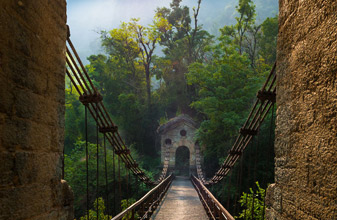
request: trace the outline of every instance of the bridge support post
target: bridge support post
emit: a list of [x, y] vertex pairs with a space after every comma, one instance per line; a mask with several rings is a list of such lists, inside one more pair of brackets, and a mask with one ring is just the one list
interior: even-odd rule
[[267, 204], [266, 219], [336, 219], [333, 213], [337, 213], [336, 183], [337, 175], [337, 95], [337, 13], [337, 1], [333, 0], [302, 1], [288, 0], [279, 0], [279, 27], [277, 65], [277, 112], [275, 150], [275, 183], [268, 188], [266, 200]]
[[47, 1], [43, 0], [17, 0], [15, 1], [0, 1], [0, 151], [0, 219], [49, 219], [53, 220], [60, 219], [73, 219], [73, 212], [72, 203], [73, 199], [71, 190], [65, 181], [61, 180], [64, 130], [65, 52], [65, 44], [67, 36], [66, 21], [66, 0]]

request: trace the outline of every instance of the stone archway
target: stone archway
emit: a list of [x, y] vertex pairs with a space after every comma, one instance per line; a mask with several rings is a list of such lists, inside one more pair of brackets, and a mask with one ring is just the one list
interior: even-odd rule
[[176, 149], [175, 156], [175, 174], [179, 176], [189, 176], [190, 172], [190, 151], [188, 147], [184, 146], [180, 146]]
[[196, 174], [196, 161], [195, 138], [195, 133], [198, 125], [190, 116], [186, 115], [181, 115], [171, 119], [166, 123], [160, 126], [157, 130], [160, 136], [161, 140], [161, 161], [164, 165], [165, 158], [168, 157], [168, 164], [169, 172], [176, 170], [176, 152], [180, 151], [181, 147], [185, 147], [185, 150], [189, 152], [188, 167], [188, 174]]

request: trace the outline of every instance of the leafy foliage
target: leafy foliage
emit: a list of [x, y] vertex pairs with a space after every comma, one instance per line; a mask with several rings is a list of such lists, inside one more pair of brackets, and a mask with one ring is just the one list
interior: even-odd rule
[[[74, 200], [75, 212], [77, 214], [83, 214], [83, 211], [82, 211], [86, 204], [85, 196], [86, 188], [86, 167], [85, 146], [85, 142], [81, 141], [75, 142], [75, 147], [69, 155], [65, 155], [65, 178], [72, 187], [74, 194], [75, 202]], [[97, 197], [96, 192], [96, 183], [97, 185], [96, 176], [96, 145], [91, 143], [88, 144], [89, 156], [88, 164], [89, 170], [89, 187], [88, 187], [90, 194], [89, 199], [90, 199], [89, 203], [94, 203]], [[102, 164], [100, 167], [99, 173], [104, 174], [104, 168]], [[108, 164], [112, 164], [112, 158], [108, 156], [107, 160]], [[110, 184], [114, 184], [111, 175], [108, 181]], [[103, 155], [103, 150], [101, 146], [99, 146], [100, 155]], [[112, 152], [109, 148], [107, 151], [108, 155], [112, 155]], [[101, 186], [100, 190], [101, 192], [106, 189]], [[105, 178], [104, 181], [101, 177], [101, 183], [105, 182]]]
[[[89, 220], [99, 220], [97, 219], [105, 220], [109, 220], [113, 217], [112, 216], [106, 215], [104, 214], [105, 210], [104, 200], [100, 197], [96, 199], [94, 203], [94, 208], [93, 210], [89, 210]], [[86, 215], [82, 217], [80, 217], [80, 220], [87, 220], [87, 216]], [[98, 212], [99, 214], [97, 216], [97, 205], [98, 207]]]
[[257, 189], [255, 191], [251, 188], [249, 189], [249, 193], [247, 193], [243, 192], [241, 197], [239, 201], [240, 204], [243, 209], [240, 213], [238, 217], [237, 215], [236, 218], [238, 218], [250, 220], [264, 220], [265, 218], [264, 216], [265, 212], [264, 208], [265, 208], [264, 202], [265, 194], [266, 193], [265, 189], [261, 188], [258, 182], [256, 182]]
[[[126, 199], [121, 201], [121, 206], [123, 211], [133, 204], [134, 203], [137, 201], [134, 199]], [[123, 220], [127, 220], [132, 219], [132, 212], [130, 212], [126, 214], [122, 219]], [[134, 219], [135, 218], [137, 219], [138, 216], [136, 212], [134, 215]]]
[[191, 104], [191, 106], [207, 117], [202, 122], [198, 133], [198, 139], [202, 145], [207, 146], [205, 153], [205, 159], [206, 169], [213, 173], [218, 166], [218, 162], [214, 158], [222, 159], [232, 143], [223, 140], [230, 140], [236, 135], [240, 125], [242, 125], [253, 100], [255, 92], [262, 81], [262, 75], [255, 74], [251, 68], [248, 57], [244, 55], [240, 55], [231, 39], [224, 35], [220, 40], [219, 44], [212, 48], [213, 56], [213, 60], [206, 64], [199, 63], [195, 63], [190, 66], [187, 78], [189, 84], [193, 84], [198, 92], [198, 99]]
[[[276, 58], [276, 49], [278, 17], [268, 18], [261, 24], [256, 23], [255, 5], [252, 0], [238, 0], [236, 24], [222, 27], [220, 36], [216, 39], [206, 31], [197, 23], [202, 0], [197, 0], [197, 6], [191, 10], [182, 4], [182, 0], [172, 0], [170, 7], [157, 8], [152, 24], [146, 26], [142, 25], [139, 19], [132, 19], [128, 22], [122, 22], [119, 27], [108, 31], [102, 31], [101, 36], [102, 44], [105, 54], [91, 55], [88, 59], [90, 63], [86, 68], [95, 85], [104, 97], [103, 101], [114, 122], [119, 126], [119, 130], [126, 143], [132, 150], [133, 156], [149, 177], [154, 178], [158, 177], [160, 162], [158, 140], [156, 132], [157, 127], [177, 115], [183, 113], [190, 115], [201, 123], [196, 139], [200, 144], [204, 156], [206, 176], [212, 176], [226, 156], [237, 134], [239, 127], [243, 124], [254, 101], [256, 92], [260, 87]], [[263, 125], [257, 138], [246, 150], [242, 167], [234, 170], [227, 179], [211, 189], [221, 203], [234, 204], [228, 209], [233, 213], [238, 213], [237, 201], [241, 192], [249, 189], [258, 178], [262, 187], [266, 187], [267, 183], [273, 180], [273, 152], [270, 146], [273, 140], [272, 129], [272, 119], [269, 115], [265, 120], [270, 123]], [[67, 79], [66, 90], [65, 177], [72, 187], [75, 194], [75, 217], [84, 216], [86, 204], [86, 172], [84, 120], [85, 109], [78, 100], [79, 96], [71, 83]], [[107, 215], [115, 214], [145, 193], [149, 189], [143, 184], [138, 184], [135, 178], [130, 178], [125, 169], [121, 169], [119, 181], [111, 175], [113, 163], [117, 166], [118, 160], [112, 158], [112, 147], [108, 146], [108, 196], [116, 204], [107, 203]], [[100, 184], [98, 193], [96, 193], [96, 148], [95, 122], [89, 117], [88, 125], [89, 135], [89, 203], [94, 204], [97, 198], [100, 209], [104, 210], [105, 190], [105, 177], [100, 176]], [[241, 175], [246, 175], [240, 186], [232, 183], [238, 183]], [[99, 173], [104, 175], [104, 166], [101, 162]], [[119, 193], [119, 185], [128, 184], [133, 187], [122, 187]], [[160, 56], [155, 51], [161, 48], [164, 55]], [[90, 214], [94, 219], [96, 214], [94, 207]], [[103, 149], [100, 143], [99, 151], [102, 158]], [[244, 194], [248, 202], [250, 194]], [[250, 207], [248, 203], [242, 207]]]
[[[98, 195], [96, 192], [97, 181], [96, 176], [97, 171], [96, 166], [97, 157], [96, 155], [97, 145], [92, 143], [88, 143], [88, 148], [89, 158], [88, 162], [89, 178], [89, 184], [88, 188], [89, 194], [89, 204], [95, 203], [97, 197], [103, 197], [105, 200], [107, 194], [109, 198], [109, 210], [105, 210], [111, 213], [113, 206], [117, 206], [115, 211], [120, 210], [120, 208], [118, 204], [113, 205], [116, 200], [119, 204], [119, 198], [127, 198], [127, 196], [138, 198], [144, 194], [149, 189], [143, 184], [137, 184], [137, 181], [133, 178], [129, 178], [128, 174], [123, 165], [121, 165], [122, 169], [118, 172], [118, 161], [116, 155], [113, 163], [113, 153], [110, 147], [107, 148], [108, 180], [108, 190], [106, 193], [105, 178], [104, 153], [103, 146], [99, 145], [99, 182]], [[72, 188], [75, 200], [74, 202], [75, 212], [75, 216], [84, 215], [84, 211], [86, 206], [86, 166], [85, 145], [85, 141], [76, 141], [75, 147], [69, 155], [65, 154], [65, 178]], [[130, 185], [129, 189], [123, 187], [121, 193], [117, 188], [121, 185], [126, 185], [127, 183]], [[133, 157], [138, 159], [138, 154], [137, 156], [133, 150]], [[137, 185], [137, 189], [131, 187], [131, 185]], [[115, 166], [115, 173], [114, 175], [113, 166]], [[143, 166], [141, 162], [139, 166]]]

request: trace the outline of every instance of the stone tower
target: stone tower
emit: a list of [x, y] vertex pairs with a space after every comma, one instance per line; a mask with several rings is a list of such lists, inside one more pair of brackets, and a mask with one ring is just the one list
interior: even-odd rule
[[73, 220], [72, 193], [65, 181], [61, 180], [62, 168], [62, 158], [64, 131], [65, 49], [67, 35], [66, 20], [66, 0], [1, 0], [0, 5], [0, 152], [0, 219], [13, 220], [24, 219], [35, 220], [39, 219], [58, 220]]
[[277, 57], [277, 106], [275, 153], [275, 183], [269, 187], [267, 195], [267, 219], [273, 220], [294, 219], [319, 219], [330, 220], [337, 219], [337, 0], [317, 0], [309, 1], [287, 0], [279, 0], [279, 29]]

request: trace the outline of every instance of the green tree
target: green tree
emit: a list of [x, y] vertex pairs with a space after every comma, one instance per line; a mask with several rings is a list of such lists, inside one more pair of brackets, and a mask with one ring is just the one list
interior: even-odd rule
[[[80, 140], [83, 140], [85, 136], [84, 129], [84, 120], [85, 122], [84, 115], [85, 109], [83, 105], [79, 100], [79, 95], [73, 85], [70, 81], [68, 77], [66, 77], [65, 101], [66, 112], [65, 113], [65, 153], [68, 154], [73, 150], [75, 146], [74, 143]], [[96, 128], [96, 124], [91, 117], [89, 117], [88, 124], [88, 129], [91, 130]], [[95, 140], [94, 134], [90, 133], [88, 137], [89, 142]]]
[[235, 25], [225, 26], [220, 29], [221, 36], [226, 36], [230, 37], [233, 41], [234, 45], [236, 45], [239, 51], [240, 56], [245, 52], [249, 54], [249, 58], [251, 59], [252, 66], [253, 66], [256, 54], [257, 48], [256, 49], [257, 43], [257, 34], [261, 26], [255, 25], [255, 19], [256, 15], [255, 10], [255, 6], [252, 0], [240, 0], [236, 8], [236, 9], [240, 16], [235, 17], [237, 23]]
[[207, 64], [197, 63], [190, 65], [187, 79], [189, 84], [193, 84], [198, 92], [198, 96], [196, 101], [192, 102], [191, 106], [205, 117], [198, 131], [198, 139], [202, 145], [207, 146], [205, 153], [204, 151], [206, 168], [212, 174], [218, 166], [218, 162], [213, 158], [219, 158], [224, 157], [231, 143], [231, 139], [236, 135], [240, 125], [242, 125], [245, 117], [248, 111], [258, 87], [261, 83], [261, 75], [254, 74], [247, 56], [239, 54], [233, 41], [228, 36], [224, 36], [218, 40], [221, 42], [212, 49], [214, 59]]
[[[201, 0], [196, 0], [197, 6], [191, 10], [181, 4], [182, 0], [172, 0], [169, 8], [157, 8], [153, 24], [146, 26], [140, 25], [137, 19], [121, 23], [120, 27], [109, 31], [102, 32], [102, 45], [106, 52], [104, 55], [91, 55], [88, 59], [90, 63], [86, 68], [95, 85], [104, 97], [103, 101], [115, 124], [119, 126], [120, 133], [128, 146], [132, 148], [133, 156], [150, 177], [155, 177], [159, 172], [160, 157], [155, 146], [156, 138], [156, 130], [159, 124], [181, 112], [189, 114], [202, 121], [197, 136], [205, 157], [206, 173], [211, 176], [223, 160], [235, 137], [239, 128], [245, 120], [253, 102], [256, 93], [275, 59], [277, 28], [277, 18], [268, 18], [261, 24], [255, 24], [255, 7], [251, 0], [240, 0], [237, 9], [239, 13], [236, 25], [222, 27], [220, 38], [216, 41], [198, 22], [199, 11], [201, 10]], [[85, 178], [84, 113], [84, 108], [78, 100], [78, 95], [68, 79], [66, 85], [66, 178], [75, 191], [75, 212], [77, 217], [84, 214], [85, 206]], [[266, 131], [270, 128], [262, 125], [259, 144], [259, 159], [256, 165], [258, 171], [256, 175], [263, 187], [272, 179], [273, 159]], [[95, 159], [96, 144], [89, 144], [90, 204], [98, 197], [104, 196], [105, 185], [101, 186], [97, 196], [95, 188]], [[214, 188], [215, 194], [223, 203], [229, 197], [230, 204], [235, 204], [239, 195], [239, 187], [222, 183]], [[128, 197], [136, 199], [148, 189], [141, 184], [139, 190], [134, 187]], [[243, 166], [243, 172], [249, 173], [254, 164], [254, 158], [246, 157]], [[242, 190], [248, 190], [254, 180], [253, 175], [243, 180]], [[89, 131], [95, 130], [96, 124], [89, 115]], [[122, 169], [121, 184], [126, 184], [128, 174]], [[155, 55], [155, 51], [160, 43], [164, 56]], [[89, 142], [95, 143], [95, 132], [89, 132]], [[234, 180], [240, 176], [237, 170], [232, 173]], [[247, 155], [253, 155], [254, 151], [251, 146], [247, 151]], [[111, 147], [109, 151], [108, 163], [112, 164]], [[123, 187], [121, 199], [128, 199]], [[109, 188], [110, 197], [119, 197], [119, 192], [114, 196]], [[268, 167], [269, 171], [260, 171], [260, 167]], [[111, 186], [116, 183], [109, 177], [108, 181]], [[131, 185], [136, 183], [134, 178]], [[271, 120], [269, 115], [266, 120]], [[104, 177], [100, 182], [104, 183]]]
[[278, 15], [272, 18], [268, 18], [261, 24], [256, 24], [255, 19], [256, 15], [255, 10], [255, 6], [252, 0], [240, 0], [236, 8], [236, 9], [239, 14], [236, 18], [237, 24], [229, 26], [225, 26], [220, 29], [221, 36], [227, 36], [231, 38], [238, 49], [240, 54], [247, 53], [250, 60], [252, 68], [257, 72], [261, 71], [261, 69], [266, 68], [265, 64], [267, 64], [267, 68], [271, 68], [275, 61], [276, 57], [276, 46], [278, 26]]
[[261, 188], [258, 182], [256, 182], [256, 187], [258, 188], [254, 191], [251, 187], [249, 190], [251, 192], [247, 193], [243, 192], [241, 197], [239, 201], [240, 204], [243, 209], [236, 218], [251, 220], [264, 220], [265, 218], [264, 213], [265, 215], [265, 207], [264, 203], [265, 193], [266, 193], [265, 189]]
[[[86, 165], [85, 146], [85, 142], [81, 141], [77, 141], [75, 144], [75, 148], [68, 154], [65, 155], [65, 178], [73, 190], [75, 199], [74, 203], [75, 211], [75, 216], [84, 215], [84, 208], [86, 204], [86, 194], [85, 196], [86, 188]], [[91, 143], [88, 144], [89, 156], [89, 162], [88, 166], [89, 170], [89, 184], [88, 188], [90, 193], [89, 198], [90, 199], [89, 203], [94, 203], [94, 200], [99, 196], [96, 193], [96, 186], [97, 182], [96, 177], [96, 145]], [[107, 159], [107, 164], [112, 164], [112, 149], [107, 149], [108, 156], [110, 155]], [[105, 176], [104, 178], [100, 178], [101, 186], [99, 189], [100, 192], [104, 192], [105, 188]], [[104, 167], [101, 162], [99, 173], [104, 174]], [[99, 146], [99, 152], [102, 157], [103, 155], [103, 150], [101, 146]], [[114, 184], [110, 174], [108, 181], [110, 184]], [[102, 184], [104, 181], [104, 185]]]
[[[124, 199], [126, 200], [122, 200], [121, 203], [121, 207], [123, 211], [125, 210], [134, 203], [137, 201], [134, 199]], [[130, 212], [126, 214], [122, 219], [123, 220], [128, 220], [132, 219], [132, 212]], [[134, 213], [134, 216], [133, 216], [136, 220], [138, 216], [137, 213]]]
[[255, 6], [252, 0], [239, 0], [239, 3], [237, 7], [236, 5], [236, 8], [239, 14], [239, 17], [236, 17], [237, 25], [236, 23], [235, 28], [237, 31], [238, 37], [239, 53], [242, 54], [243, 50], [242, 51], [242, 46], [245, 35], [245, 34], [252, 26], [255, 22], [256, 13], [255, 12]]
[[278, 16], [276, 16], [271, 18], [267, 18], [261, 25], [261, 34], [259, 37], [260, 50], [259, 53], [263, 58], [267, 64], [272, 65], [273, 65], [276, 60], [276, 51], [277, 47], [276, 46], [277, 42], [278, 28]]
[[196, 61], [203, 62], [207, 59], [207, 52], [206, 48], [212, 43], [213, 37], [198, 24], [198, 18], [201, 5], [201, 1], [197, 0], [197, 7], [192, 9], [193, 13], [191, 17], [189, 7], [181, 5], [182, 0], [172, 0], [169, 8], [165, 7], [157, 9], [157, 13], [160, 13], [163, 17], [167, 19], [172, 28], [163, 35], [160, 44], [164, 47], [163, 51], [166, 56], [157, 61], [162, 63], [164, 62], [169, 63], [170, 68], [162, 68], [158, 65], [160, 71], [164, 73], [160, 75], [164, 82], [163, 87], [160, 92], [162, 96], [168, 97], [167, 102], [167, 112], [169, 117], [173, 117], [178, 110], [180, 110], [184, 113], [194, 114], [189, 105], [195, 95], [195, 90], [193, 85], [187, 85], [186, 80], [186, 74], [188, 71], [188, 65]]
[[[160, 118], [160, 113], [159, 98], [151, 88], [151, 78], [155, 74], [156, 66], [152, 63], [155, 58], [154, 51], [163, 34], [171, 28], [167, 20], [158, 14], [156, 14], [152, 25], [144, 26], [139, 24], [139, 19], [132, 19], [127, 23], [123, 22], [120, 27], [107, 32], [102, 32], [102, 45], [106, 50], [108, 57], [101, 55], [89, 57], [90, 65], [88, 65], [89, 73], [91, 75], [100, 82], [100, 90], [104, 96], [104, 101], [113, 114], [113, 118], [123, 131], [123, 136], [128, 144], [138, 143], [134, 147], [143, 154], [145, 152], [152, 156], [156, 156], [155, 145], [155, 131], [158, 125], [153, 122], [153, 118]], [[152, 99], [153, 93], [155, 97]]]
[[[140, 62], [144, 69], [146, 86], [147, 100], [148, 108], [151, 104], [151, 69], [153, 56], [157, 43], [161, 40], [161, 36], [171, 28], [167, 20], [157, 13], [154, 19], [153, 24], [148, 27], [139, 24], [139, 19], [133, 19], [128, 23], [122, 23], [120, 27], [109, 32], [110, 36], [106, 37], [106, 35], [104, 35], [103, 45], [116, 56], [125, 63], [127, 67], [130, 71], [132, 76], [135, 77], [136, 73], [136, 63]], [[117, 51], [120, 54], [116, 54]]]
[[[95, 200], [94, 205], [94, 209], [92, 210], [91, 208], [89, 211], [89, 220], [99, 220], [97, 219], [104, 220], [108, 220], [112, 219], [112, 216], [104, 214], [106, 206], [105, 208], [105, 206], [103, 198], [99, 197], [99, 198]], [[80, 220], [87, 220], [87, 216], [86, 215], [82, 217], [80, 217]], [[99, 216], [97, 216], [97, 207], [98, 205]]]
[[[108, 192], [106, 192], [106, 185], [104, 159], [104, 151], [103, 146], [99, 145], [99, 175], [99, 182], [98, 195], [96, 191], [97, 184], [96, 173], [97, 173], [96, 166], [97, 157], [96, 152], [97, 147], [96, 144], [88, 143], [89, 160], [88, 163], [89, 184], [88, 188], [89, 192], [89, 204], [96, 204], [95, 202], [98, 197], [102, 197], [106, 200], [106, 195], [108, 194], [110, 202], [109, 212], [112, 212], [112, 201], [119, 203], [119, 198], [124, 199], [140, 198], [149, 189], [144, 184], [140, 183], [134, 178], [130, 178], [128, 173], [122, 163], [120, 171], [118, 171], [118, 160], [116, 155], [114, 163], [113, 162], [113, 153], [111, 147], [107, 147]], [[85, 215], [86, 203], [86, 166], [85, 143], [84, 141], [79, 141], [75, 143], [75, 148], [70, 153], [65, 155], [65, 178], [71, 187], [74, 193], [74, 203], [75, 215], [76, 217]], [[132, 150], [132, 155], [138, 162], [140, 167], [143, 167], [143, 162], [139, 160], [139, 156], [134, 149], [130, 146]], [[123, 187], [121, 192], [118, 190], [113, 190], [120, 184], [125, 186], [128, 182], [130, 186], [127, 191], [126, 187]], [[115, 165], [115, 178], [113, 177], [113, 163]], [[146, 173], [150, 178], [153, 175], [147, 171]], [[90, 207], [95, 211], [96, 207]], [[120, 173], [120, 177], [118, 179], [118, 173]], [[118, 212], [122, 210], [114, 210]], [[98, 204], [101, 204], [100, 200]]]

